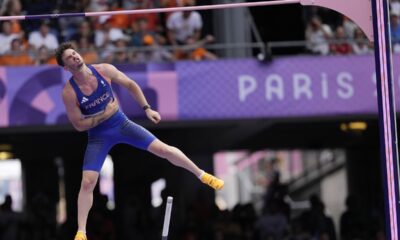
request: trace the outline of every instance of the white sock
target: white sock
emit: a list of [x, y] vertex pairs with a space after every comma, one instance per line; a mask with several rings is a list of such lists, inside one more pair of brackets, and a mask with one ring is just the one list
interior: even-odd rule
[[198, 177], [199, 179], [203, 179], [202, 178], [205, 173], [205, 171], [203, 169], [201, 173]]
[[86, 231], [80, 230], [76, 231], [79, 232], [80, 232], [85, 234], [86, 236]]

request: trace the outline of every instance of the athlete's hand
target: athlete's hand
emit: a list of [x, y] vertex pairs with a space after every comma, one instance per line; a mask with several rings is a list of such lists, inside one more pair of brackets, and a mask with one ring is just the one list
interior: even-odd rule
[[147, 116], [152, 122], [158, 124], [156, 123], [160, 122], [161, 118], [160, 114], [156, 111], [153, 110], [149, 108], [150, 109], [145, 110]]

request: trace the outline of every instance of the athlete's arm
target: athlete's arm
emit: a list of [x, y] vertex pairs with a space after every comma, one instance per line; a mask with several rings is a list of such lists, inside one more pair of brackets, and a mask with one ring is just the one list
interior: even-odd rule
[[86, 118], [82, 118], [82, 114], [78, 106], [76, 101], [76, 97], [74, 92], [70, 86], [66, 86], [63, 91], [62, 96], [64, 104], [66, 109], [67, 115], [70, 121], [76, 130], [81, 131], [85, 131], [96, 126], [100, 123], [108, 118], [112, 114], [118, 110], [118, 105], [116, 101], [110, 102], [107, 106], [104, 112], [98, 115]]
[[[110, 78], [111, 81], [116, 83], [126, 88], [131, 94], [141, 107], [148, 105], [148, 103], [139, 85], [133, 80], [128, 77], [111, 64], [101, 64], [101, 67], [105, 75]], [[159, 113], [155, 111], [150, 108], [149, 108], [145, 110], [147, 116], [152, 122], [157, 123], [161, 120]]]
[[142, 107], [146, 105], [148, 105], [148, 103], [141, 89], [137, 83], [133, 80], [129, 78], [123, 73], [117, 69], [117, 68], [110, 64], [101, 64], [101, 68], [106, 76], [110, 78], [111, 81], [125, 87], [139, 104]]

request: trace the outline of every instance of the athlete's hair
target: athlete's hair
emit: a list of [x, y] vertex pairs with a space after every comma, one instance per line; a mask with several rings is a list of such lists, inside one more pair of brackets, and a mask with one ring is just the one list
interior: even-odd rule
[[57, 48], [55, 52], [55, 56], [57, 61], [57, 64], [64, 67], [64, 63], [62, 59], [62, 56], [65, 50], [70, 49], [76, 50], [73, 44], [69, 42], [65, 42], [65, 43], [60, 44], [58, 48]]

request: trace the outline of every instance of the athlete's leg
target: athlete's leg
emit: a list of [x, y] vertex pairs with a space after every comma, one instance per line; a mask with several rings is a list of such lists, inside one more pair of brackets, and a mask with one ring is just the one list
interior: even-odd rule
[[88, 215], [93, 203], [93, 191], [96, 185], [99, 175], [99, 173], [95, 171], [83, 171], [81, 185], [78, 197], [78, 231], [86, 232], [86, 226]]
[[183, 168], [193, 173], [195, 176], [200, 177], [203, 172], [200, 168], [195, 165], [181, 150], [175, 147], [168, 145], [157, 139], [156, 139], [148, 146], [148, 151], [162, 158], [164, 158], [171, 162], [171, 163], [175, 165]]
[[189, 171], [196, 175], [202, 182], [207, 184], [213, 188], [217, 190], [221, 189], [225, 183], [221, 180], [205, 172], [199, 168], [179, 149], [175, 147], [168, 145], [157, 139], [156, 139], [148, 146], [148, 151], [160, 157], [169, 160], [173, 164], [180, 167], [184, 168]]
[[78, 231], [75, 237], [75, 240], [87, 240], [86, 235], [86, 227], [88, 215], [91, 208], [93, 204], [93, 191], [97, 183], [100, 171], [105, 159], [108, 152], [112, 146], [112, 142], [105, 140], [107, 138], [103, 137], [96, 136], [94, 137], [89, 137], [88, 145], [86, 151], [83, 166], [82, 180], [78, 197]]
[[146, 129], [139, 125], [127, 119], [121, 126], [120, 130], [121, 138], [121, 142], [123, 142], [144, 150], [147, 150], [152, 153], [160, 157], [169, 160], [173, 164], [180, 167], [184, 168], [191, 172], [199, 178], [205, 183], [215, 189], [221, 189], [225, 183], [223, 181], [203, 171], [194, 164], [182, 151], [175, 147], [170, 146], [164, 143], [159, 140], [151, 133]]

